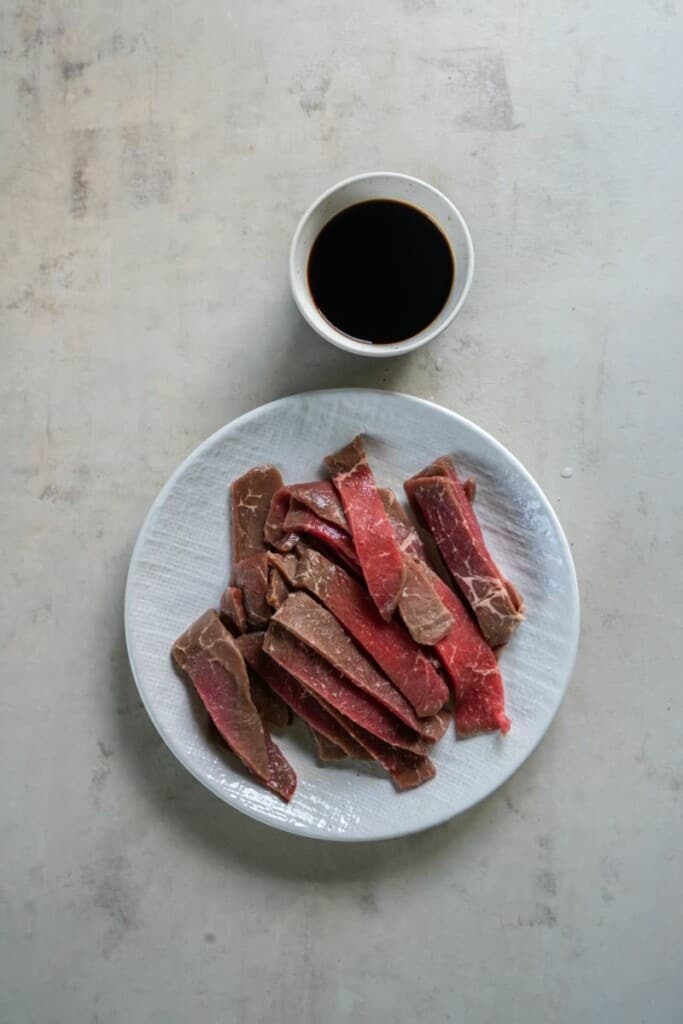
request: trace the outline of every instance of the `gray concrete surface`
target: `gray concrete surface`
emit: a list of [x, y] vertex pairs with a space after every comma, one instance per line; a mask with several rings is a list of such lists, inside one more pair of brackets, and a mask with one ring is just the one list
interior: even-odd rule
[[[0, 1021], [4, 1024], [411, 1021], [527, 1024], [584, 1021], [672, 1024], [681, 1014], [681, 691], [680, 668], [682, 466], [681, 137], [683, 21], [678, 0], [458, 3], [436, 0], [181, 3], [5, 2], [0, 9], [1, 332], [2, 545], [0, 737]], [[581, 583], [584, 621], [579, 662], [568, 697], [543, 746], [502, 791], [452, 824], [414, 839], [337, 849], [270, 832], [219, 804], [172, 760], [144, 715], [129, 675], [122, 637], [122, 592], [131, 546], [144, 513], [166, 476], [196, 443], [229, 419], [277, 395], [328, 385], [370, 385], [430, 396], [476, 420], [510, 446], [546, 488], [572, 541]], [[436, 344], [400, 361], [372, 363], [328, 349], [303, 326], [288, 297], [285, 254], [301, 209], [323, 188], [349, 173], [378, 168], [411, 172], [441, 186], [462, 208], [474, 236], [479, 263], [466, 311]]]

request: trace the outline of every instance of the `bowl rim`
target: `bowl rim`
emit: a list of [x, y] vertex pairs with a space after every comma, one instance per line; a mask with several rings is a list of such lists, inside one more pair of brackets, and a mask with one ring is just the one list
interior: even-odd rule
[[[468, 226], [460, 211], [446, 195], [434, 186], [417, 177], [394, 171], [373, 171], [356, 174], [341, 180], [324, 191], [306, 208], [298, 223], [291, 241], [289, 253], [289, 269], [290, 287], [294, 301], [303, 318], [318, 335], [331, 344], [345, 351], [371, 358], [387, 358], [414, 351], [429, 343], [449, 326], [460, 311], [468, 295], [473, 280], [475, 259], [474, 247]], [[436, 196], [448, 209], [463, 231], [467, 256], [467, 268], [462, 292], [458, 301], [443, 321], [439, 314], [426, 334], [377, 346], [348, 336], [323, 319], [319, 320], [312, 315], [308, 305], [313, 305], [312, 297], [309, 304], [301, 299], [302, 289], [299, 284], [295, 264], [301, 236], [306, 225], [317, 209], [334, 194], [358, 182], [378, 178], [392, 178], [407, 182]]]

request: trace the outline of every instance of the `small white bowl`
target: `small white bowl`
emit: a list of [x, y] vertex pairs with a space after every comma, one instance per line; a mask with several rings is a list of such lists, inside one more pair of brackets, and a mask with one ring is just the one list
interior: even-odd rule
[[[290, 283], [295, 303], [306, 321], [325, 340], [345, 351], [374, 358], [390, 357], [413, 351], [428, 343], [444, 331], [462, 308], [471, 285], [474, 269], [474, 252], [471, 236], [462, 215], [449, 199], [434, 187], [418, 179], [395, 172], [372, 172], [348, 178], [324, 192], [305, 212], [296, 229], [290, 249]], [[424, 212], [437, 224], [449, 242], [455, 261], [455, 278], [449, 297], [436, 319], [416, 335], [402, 341], [384, 344], [376, 344], [351, 337], [334, 327], [317, 308], [308, 287], [307, 268], [311, 249], [319, 233], [326, 223], [344, 209], [357, 203], [375, 199], [389, 199], [407, 202]]]

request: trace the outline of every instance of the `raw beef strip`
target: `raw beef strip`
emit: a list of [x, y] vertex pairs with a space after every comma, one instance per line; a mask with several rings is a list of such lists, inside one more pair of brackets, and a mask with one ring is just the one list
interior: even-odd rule
[[337, 722], [313, 695], [303, 688], [298, 681], [264, 653], [262, 651], [264, 634], [250, 634], [237, 640], [237, 644], [249, 665], [287, 705], [315, 731], [325, 736], [344, 750], [349, 757], [356, 759], [367, 759], [366, 751], [358, 745], [345, 728]]
[[391, 711], [403, 722], [424, 738], [431, 739], [430, 730], [423, 730], [424, 719], [419, 719], [406, 699], [375, 667], [359, 649], [331, 612], [301, 591], [290, 595], [284, 604], [272, 619], [317, 653], [359, 688], [367, 693]]
[[398, 604], [405, 580], [405, 569], [403, 559], [379, 496], [373, 475], [368, 463], [360, 435], [349, 445], [324, 460], [332, 475], [334, 485], [340, 496], [355, 548], [369, 592], [383, 619], [390, 620]]
[[414, 788], [434, 778], [436, 774], [436, 770], [431, 760], [425, 756], [419, 756], [389, 745], [346, 718], [335, 709], [328, 706], [329, 713], [344, 725], [360, 745], [385, 769], [399, 789], [404, 790]]
[[324, 762], [345, 760], [348, 756], [346, 752], [333, 741], [329, 739], [323, 734], [318, 732], [309, 726], [310, 731], [316, 745], [317, 753], [320, 760]]
[[279, 471], [270, 465], [252, 468], [232, 483], [230, 490], [231, 517], [232, 557], [233, 564], [256, 553], [264, 550], [264, 528], [273, 495], [284, 485]]
[[[469, 502], [469, 508], [465, 502], [462, 506], [474, 533], [481, 535], [481, 530], [472, 506], [476, 496], [477, 484], [473, 477], [467, 478], [462, 484], [451, 458], [447, 456], [443, 456], [435, 461], [418, 476], [443, 476], [451, 480], [459, 494], [461, 486]], [[524, 602], [521, 594], [511, 582], [501, 575], [503, 582], [509, 593], [513, 604], [523, 617], [524, 609]], [[482, 536], [482, 543], [485, 543]]]
[[291, 496], [312, 511], [321, 518], [328, 521], [348, 533], [349, 529], [340, 499], [333, 485], [328, 481], [318, 481], [310, 483], [296, 484], [290, 487]]
[[249, 681], [244, 660], [234, 639], [222, 624], [215, 611], [210, 610], [200, 617], [175, 643], [172, 652], [175, 662], [191, 679], [214, 724], [232, 751], [254, 775], [286, 800], [290, 800], [296, 785], [296, 777], [291, 768], [264, 729], [250, 695]]
[[488, 643], [493, 647], [506, 643], [523, 618], [523, 607], [521, 598], [515, 589], [503, 576], [490, 555], [470, 502], [451, 462], [443, 457], [423, 472], [433, 475], [419, 474], [406, 482], [405, 487], [411, 502], [421, 516], [434, 539], [450, 571], [473, 610]]
[[268, 724], [281, 727], [291, 724], [292, 718], [291, 710], [287, 704], [267, 683], [260, 674], [253, 670], [253, 663], [259, 659], [263, 640], [263, 633], [250, 633], [236, 638], [236, 643], [249, 669], [250, 693], [254, 704], [262, 720]]
[[279, 574], [283, 582], [288, 590], [294, 586], [293, 578], [296, 572], [298, 561], [297, 555], [293, 553], [282, 554], [273, 552], [268, 552], [268, 561], [269, 571], [275, 569]]
[[[477, 625], [458, 597], [433, 571], [429, 566], [422, 562], [422, 568], [453, 617], [453, 626], [447, 635], [435, 647], [446, 670], [454, 692], [456, 732], [462, 738], [479, 733], [498, 730], [505, 734], [510, 728], [510, 722], [506, 715], [503, 683], [495, 656], [483, 637]], [[400, 544], [407, 556], [422, 560], [425, 550], [417, 531], [392, 493], [387, 492], [383, 499]]]
[[301, 551], [294, 580], [296, 586], [307, 590], [320, 600], [378, 665], [412, 706], [418, 716], [424, 718], [435, 715], [448, 700], [448, 689], [429, 659], [398, 622], [387, 622], [382, 619], [365, 589], [343, 569], [310, 548]]
[[270, 565], [268, 572], [268, 585], [266, 595], [266, 599], [268, 604], [271, 609], [276, 610], [282, 606], [289, 596], [289, 590], [281, 573], [275, 566]]
[[392, 490], [388, 488], [380, 488], [379, 494], [401, 550], [404, 554], [413, 556], [429, 564], [428, 551], [416, 527], [411, 521], [406, 511]]
[[235, 635], [240, 635], [247, 632], [247, 623], [243, 595], [241, 589], [235, 586], [228, 586], [221, 597], [219, 615], [224, 625]]
[[279, 551], [284, 552], [290, 551], [299, 540], [298, 536], [284, 529], [284, 522], [290, 507], [290, 489], [282, 486], [272, 497], [267, 517], [264, 526], [264, 537], [267, 543]]
[[434, 574], [434, 585], [453, 616], [454, 625], [448, 635], [435, 646], [453, 687], [455, 708], [454, 718], [457, 735], [462, 738], [484, 732], [499, 730], [504, 734], [510, 730], [510, 721], [505, 712], [505, 700], [503, 682], [495, 655], [484, 639], [477, 625], [455, 593]]
[[425, 754], [426, 746], [413, 730], [409, 729], [388, 710], [356, 687], [314, 651], [302, 643], [275, 622], [271, 621], [264, 640], [264, 651], [317, 697], [352, 721], [391, 745], [403, 748], [417, 754]]
[[[392, 524], [397, 541], [404, 556], [406, 571], [406, 579], [399, 602], [399, 611], [404, 623], [414, 640], [418, 643], [431, 646], [444, 637], [453, 625], [452, 617], [419, 563], [415, 561], [413, 548], [418, 547], [421, 556], [427, 561], [424, 545], [416, 530], [405, 517], [405, 513], [390, 489], [379, 489], [379, 494], [388, 517]], [[405, 526], [405, 532], [396, 528], [395, 519]]]
[[268, 754], [268, 775], [265, 783], [267, 787], [288, 802], [294, 794], [297, 786], [297, 777], [294, 770], [269, 734], [268, 730], [264, 728], [265, 737]]
[[234, 567], [234, 583], [241, 588], [243, 595], [247, 621], [251, 629], [264, 629], [271, 615], [272, 610], [267, 601], [268, 579], [268, 553], [264, 550], [241, 560]]
[[354, 546], [348, 534], [343, 530], [318, 516], [308, 508], [292, 498], [289, 511], [285, 520], [285, 529], [294, 531], [298, 534], [304, 533], [321, 541], [328, 546], [355, 570], [359, 570], [360, 564]]
[[[477, 486], [475, 479], [471, 477], [466, 479], [462, 486], [452, 461], [449, 457], [445, 456], [438, 459], [423, 471], [419, 476], [442, 476], [452, 481], [457, 491], [461, 485], [471, 507], [475, 499]], [[523, 619], [524, 607], [523, 597], [513, 584], [505, 578], [501, 577], [511, 599], [512, 603]], [[463, 509], [471, 525], [472, 530], [476, 533], [481, 534], [481, 530], [474, 510], [463, 503]]]

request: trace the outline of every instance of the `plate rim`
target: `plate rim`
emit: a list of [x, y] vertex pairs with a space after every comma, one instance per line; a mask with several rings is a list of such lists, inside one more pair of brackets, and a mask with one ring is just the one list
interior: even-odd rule
[[[138, 531], [129, 562], [124, 593], [124, 634], [129, 665], [139, 696], [152, 724], [170, 752], [198, 782], [236, 812], [244, 814], [263, 825], [300, 837], [330, 842], [363, 843], [402, 838], [435, 828], [463, 814], [495, 793], [529, 760], [545, 737], [565, 696], [574, 671], [578, 650], [581, 622], [580, 595], [576, 570], [570, 545], [558, 516], [541, 486], [514, 453], [487, 431], [463, 415], [433, 401], [390, 389], [353, 387], [313, 389], [282, 396], [248, 410], [224, 424], [193, 448], [168, 477], [152, 502]], [[153, 516], [189, 463], [218, 440], [222, 434], [279, 405], [312, 396], [349, 394], [358, 393], [397, 397], [443, 412], [491, 444], [505, 456], [536, 490], [554, 526], [570, 572], [570, 588], [571, 610], [575, 625], [572, 644], [562, 684], [547, 722], [522, 759], [486, 790], [453, 812], [448, 811], [427, 824], [368, 836], [337, 834], [322, 834], [307, 827], [299, 827], [287, 821], [273, 821], [265, 812], [235, 804], [212, 780], [202, 777], [185, 758], [182, 751], [161, 725], [147, 700], [139, 679], [132, 650], [131, 597], [133, 578], [147, 531]]]

